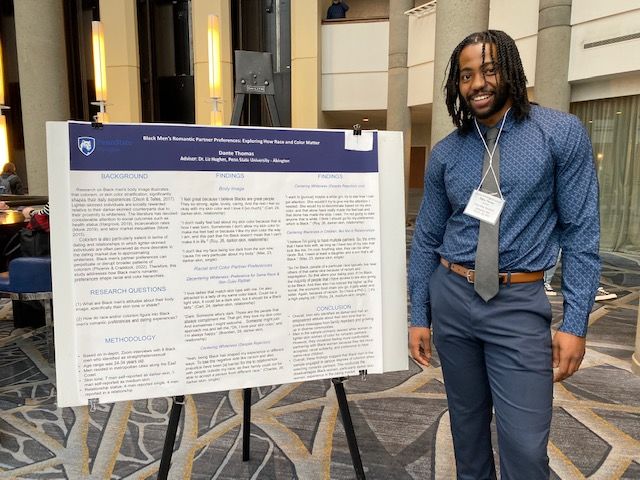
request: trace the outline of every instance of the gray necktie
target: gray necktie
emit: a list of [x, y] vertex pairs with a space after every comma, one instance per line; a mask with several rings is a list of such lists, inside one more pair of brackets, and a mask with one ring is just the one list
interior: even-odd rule
[[[475, 261], [475, 272], [474, 289], [486, 303], [495, 296], [499, 290], [498, 263], [499, 229], [499, 218], [495, 225], [480, 221], [478, 242]], [[481, 189], [484, 193], [495, 193], [499, 191], [493, 174], [489, 172], [486, 176]], [[492, 152], [499, 130], [495, 127], [488, 130], [485, 136], [488, 149]], [[494, 172], [499, 183], [499, 171], [500, 159], [499, 146], [496, 146], [492, 163]], [[483, 177], [489, 166], [489, 154], [485, 151], [483, 170]]]

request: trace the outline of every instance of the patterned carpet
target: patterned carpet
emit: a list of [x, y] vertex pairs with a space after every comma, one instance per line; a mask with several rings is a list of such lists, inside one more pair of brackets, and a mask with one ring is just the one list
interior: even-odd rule
[[[46, 343], [41, 336], [0, 349], [0, 478], [43, 479], [156, 479], [171, 403], [165, 398], [100, 405], [93, 412], [86, 408], [55, 408], [55, 370], [46, 362]], [[254, 389], [251, 462], [241, 462], [241, 391], [235, 391], [187, 396], [169, 478], [176, 479], [351, 479], [355, 477], [333, 389], [329, 380]], [[640, 377], [630, 372], [630, 357], [633, 352], [640, 286], [640, 258], [604, 253], [603, 284], [619, 295], [618, 299], [596, 304], [592, 313], [587, 353], [580, 372], [556, 387], [554, 416], [549, 453], [554, 479], [640, 479]], [[446, 400], [437, 357], [432, 366], [424, 370], [410, 362], [410, 371], [351, 379], [345, 384], [367, 479], [455, 479]], [[0, 337], [12, 329], [10, 303], [0, 304]], [[561, 317], [562, 296], [551, 297], [555, 325]]]

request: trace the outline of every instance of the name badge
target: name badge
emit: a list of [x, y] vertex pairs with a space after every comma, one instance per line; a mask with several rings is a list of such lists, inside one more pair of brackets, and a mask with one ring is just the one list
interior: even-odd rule
[[474, 190], [468, 203], [464, 211], [464, 214], [490, 224], [495, 225], [499, 218], [505, 203], [504, 199], [478, 190]]

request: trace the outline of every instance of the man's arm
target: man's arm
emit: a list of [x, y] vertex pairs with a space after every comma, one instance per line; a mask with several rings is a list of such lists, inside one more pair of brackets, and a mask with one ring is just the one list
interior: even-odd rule
[[592, 307], [600, 276], [599, 235], [598, 185], [591, 144], [586, 131], [577, 118], [572, 116], [563, 151], [557, 155], [556, 178], [556, 202], [561, 233], [560, 239], [563, 265], [562, 286], [564, 298], [564, 318], [561, 326], [553, 339], [553, 366], [557, 369], [554, 375], [554, 380], [559, 381], [569, 377], [578, 369], [585, 352], [586, 336], [589, 315]]
[[427, 365], [431, 357], [430, 334], [430, 327], [431, 321], [430, 314], [429, 281], [439, 262], [439, 257], [435, 250], [441, 245], [447, 221], [451, 213], [451, 208], [446, 193], [444, 182], [444, 166], [439, 160], [436, 147], [433, 151], [430, 159], [425, 177], [424, 197], [416, 221], [409, 263], [409, 291], [411, 302], [411, 326], [409, 334], [409, 347], [412, 357], [420, 364]]

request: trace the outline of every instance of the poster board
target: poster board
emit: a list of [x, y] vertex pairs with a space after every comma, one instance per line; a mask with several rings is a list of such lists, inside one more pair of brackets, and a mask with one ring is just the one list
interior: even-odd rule
[[406, 369], [406, 280], [402, 136], [396, 132], [366, 132], [360, 139], [345, 131], [140, 124], [108, 124], [98, 129], [81, 122], [48, 122], [47, 131], [58, 405], [62, 407], [233, 389], [353, 375], [364, 369], [371, 373]]

